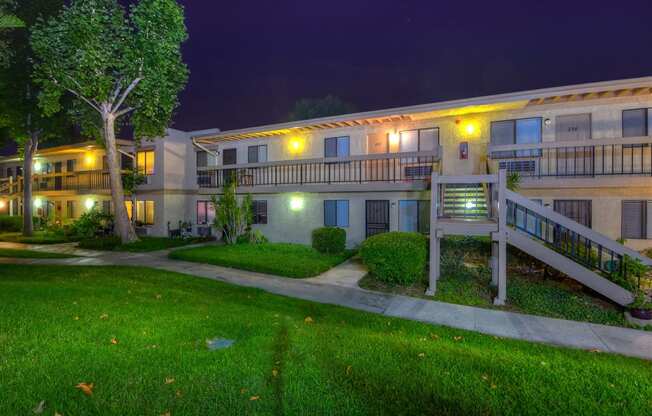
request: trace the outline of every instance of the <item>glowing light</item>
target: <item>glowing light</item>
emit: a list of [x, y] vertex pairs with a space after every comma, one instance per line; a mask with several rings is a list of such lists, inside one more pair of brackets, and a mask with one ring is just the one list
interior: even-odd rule
[[290, 200], [290, 210], [295, 211], [299, 211], [303, 209], [304, 207], [304, 199], [301, 197], [292, 197]]
[[394, 133], [389, 133], [389, 145], [392, 147], [398, 146], [399, 140], [399, 136], [397, 133], [393, 132]]
[[304, 141], [300, 138], [293, 138], [289, 140], [288, 145], [288, 149], [291, 154], [297, 154], [302, 152], [304, 148]]
[[41, 171], [42, 168], [42, 164], [38, 161], [37, 160], [34, 164], [34, 170], [37, 172]]
[[85, 200], [85, 206], [87, 210], [91, 210], [95, 205], [95, 201], [89, 198]]
[[5, 201], [4, 200], [0, 200], [0, 209], [4, 209], [6, 205]]
[[85, 163], [87, 166], [91, 166], [93, 165], [95, 161], [95, 157], [93, 153], [91, 152], [86, 152], [84, 159]]
[[465, 205], [465, 208], [468, 209], [473, 209], [477, 206], [476, 205], [474, 201], [467, 201]]
[[42, 199], [38, 198], [36, 198], [35, 200], [34, 198], [33, 204], [35, 208], [41, 208], [43, 204], [43, 203]]
[[465, 129], [466, 133], [470, 135], [475, 133], [475, 127], [474, 125], [469, 123], [469, 124], [466, 125]]

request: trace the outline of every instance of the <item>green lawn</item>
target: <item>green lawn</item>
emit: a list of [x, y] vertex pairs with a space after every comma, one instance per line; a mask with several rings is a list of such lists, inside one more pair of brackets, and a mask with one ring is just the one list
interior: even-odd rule
[[54, 234], [46, 231], [35, 231], [32, 237], [25, 237], [19, 232], [8, 232], [0, 233], [0, 241], [9, 242], [14, 242], [28, 244], [56, 244], [69, 242], [70, 240], [63, 236], [58, 234]]
[[118, 237], [110, 236], [112, 237], [105, 237], [89, 239], [80, 241], [79, 248], [97, 250], [110, 250], [132, 252], [149, 252], [173, 248], [193, 244], [210, 241], [204, 238], [173, 239], [164, 237], [149, 237], [147, 236], [139, 237], [139, 241], [127, 244], [121, 244]]
[[213, 246], [175, 250], [170, 254], [170, 258], [188, 261], [213, 264], [228, 267], [295, 278], [304, 278], [318, 275], [344, 261], [353, 255], [353, 251], [347, 251], [343, 254], [333, 255], [321, 254], [311, 247], [299, 244], [279, 243], [266, 243], [262, 244], [245, 244]]
[[[199, 278], [144, 268], [109, 267], [3, 266], [0, 282], [0, 415], [30, 414], [45, 399], [45, 415], [104, 415], [289, 414], [331, 415], [336, 414], [444, 414], [487, 415], [651, 414], [652, 410], [652, 363], [608, 354], [565, 349], [488, 336], [287, 298]], [[204, 340], [220, 336], [237, 341], [229, 350], [208, 351]], [[74, 387], [80, 383], [94, 384], [90, 397]]]
[[57, 253], [50, 253], [46, 252], [29, 250], [17, 249], [12, 249], [0, 248], [0, 257], [21, 258], [49, 258], [51, 259], [76, 257], [74, 256], [65, 254]]

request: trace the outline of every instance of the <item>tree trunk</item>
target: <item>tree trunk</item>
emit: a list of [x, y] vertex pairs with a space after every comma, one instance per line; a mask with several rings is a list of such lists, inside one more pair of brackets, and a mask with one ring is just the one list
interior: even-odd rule
[[26, 142], [24, 148], [23, 175], [23, 235], [29, 237], [33, 235], [33, 213], [32, 190], [32, 183], [33, 185], [32, 175], [33, 157], [38, 145], [38, 135], [35, 133], [31, 133], [29, 138]]
[[133, 225], [129, 220], [124, 201], [124, 191], [123, 187], [120, 167], [115, 134], [115, 116], [111, 113], [107, 113], [103, 115], [103, 132], [107, 156], [107, 160], [109, 167], [110, 181], [114, 210], [115, 229], [123, 244], [139, 241], [135, 233]]

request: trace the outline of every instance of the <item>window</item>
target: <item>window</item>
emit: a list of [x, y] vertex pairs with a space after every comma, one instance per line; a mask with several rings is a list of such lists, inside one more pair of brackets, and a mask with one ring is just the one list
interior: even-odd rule
[[253, 224], [267, 224], [267, 200], [253, 200], [252, 203], [252, 208]]
[[589, 228], [592, 228], [592, 200], [554, 200], [553, 205], [554, 211], [572, 220]]
[[647, 239], [647, 201], [623, 201], [622, 206], [622, 211], [621, 228], [622, 238], [637, 239]]
[[102, 203], [102, 212], [106, 214], [111, 214], [112, 211], [111, 206], [111, 201], [109, 200], [103, 200]]
[[403, 200], [399, 202], [399, 231], [412, 232], [428, 233], [430, 226], [430, 201], [426, 200]]
[[136, 221], [144, 225], [154, 225], [154, 201], [137, 201], [136, 206]]
[[126, 208], [129, 220], [132, 220], [133, 216], [133, 202], [130, 200], [126, 200], [125, 203], [125, 208]]
[[649, 135], [649, 127], [652, 120], [652, 112], [645, 108], [638, 109], [624, 110], [622, 114], [622, 137], [640, 137]]
[[102, 170], [107, 171], [109, 170], [109, 167], [107, 155], [103, 155], [105, 156], [102, 156]]
[[248, 146], [248, 163], [258, 163], [267, 162], [267, 145], [258, 145], [254, 146]]
[[197, 201], [197, 225], [203, 225], [212, 224], [214, 220], [215, 216], [215, 210], [213, 205], [211, 201], [207, 201]]
[[76, 212], [75, 205], [75, 201], [73, 200], [70, 200], [66, 201], [66, 217], [69, 218], [75, 218], [75, 210]]
[[346, 157], [350, 156], [350, 139], [347, 135], [342, 137], [334, 137], [326, 138], [324, 142], [325, 149], [324, 154], [326, 158], [339, 157]]
[[8, 178], [11, 177], [13, 177], [13, 173], [12, 168], [8, 167], [6, 170], [6, 174]]
[[[526, 119], [496, 121], [491, 123], [491, 145], [532, 144], [541, 143], [542, 135], [542, 118], [528, 118]], [[492, 158], [532, 157], [540, 155], [540, 150], [503, 151], [492, 153]]]
[[132, 170], [133, 168], [134, 163], [134, 159], [131, 157], [122, 153], [120, 153], [121, 159], [121, 168], [124, 170]]
[[154, 150], [148, 150], [146, 151], [141, 151], [137, 152], [137, 166], [138, 170], [141, 174], [148, 175], [154, 175], [155, 169], [154, 154]]
[[349, 200], [324, 200], [324, 226], [349, 227]]
[[439, 143], [439, 128], [427, 128], [429, 129], [424, 129], [401, 131], [399, 134], [399, 152], [405, 152], [430, 151], [434, 150]]
[[76, 159], [71, 159], [66, 161], [66, 172], [75, 172], [76, 168]]

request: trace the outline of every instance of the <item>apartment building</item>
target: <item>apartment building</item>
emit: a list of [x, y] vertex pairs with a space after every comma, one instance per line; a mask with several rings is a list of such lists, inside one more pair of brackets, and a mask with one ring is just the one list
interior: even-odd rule
[[[208, 196], [220, 193], [225, 183], [236, 180], [239, 193], [252, 193], [257, 227], [272, 240], [308, 243], [312, 229], [325, 225], [344, 227], [351, 247], [378, 232], [396, 230], [429, 232], [431, 171], [444, 176], [495, 174], [501, 168], [521, 174], [519, 193], [613, 239], [625, 238], [628, 246], [638, 249], [652, 246], [652, 224], [648, 224], [652, 195], [651, 77], [544, 89], [384, 110], [229, 131], [197, 136], [195, 140], [213, 152], [198, 151], [196, 158], [198, 191], [194, 197], [197, 208], [196, 222], [207, 223], [213, 218]], [[469, 201], [467, 208], [475, 208], [475, 201]]]
[[[312, 229], [329, 224], [347, 229], [348, 246], [354, 246], [372, 234], [394, 230], [430, 232], [430, 184], [432, 172], [443, 176], [496, 174], [500, 168], [521, 174], [519, 193], [612, 239], [624, 238], [628, 246], [638, 249], [652, 247], [652, 221], [648, 222], [652, 198], [652, 112], [652, 77], [535, 90], [225, 131], [213, 130], [186, 132], [170, 129], [166, 137], [134, 146], [134, 142], [121, 142], [124, 168], [134, 165], [149, 177], [147, 183], [138, 187], [133, 208], [128, 205], [142, 234], [165, 235], [181, 221], [192, 223], [194, 232], [206, 232], [215, 215], [209, 197], [222, 193], [225, 185], [235, 180], [239, 194], [252, 194], [255, 226], [273, 241], [309, 243]], [[35, 159], [34, 204], [40, 216], [54, 212], [54, 217], [63, 221], [79, 216], [82, 210], [97, 206], [110, 211], [108, 175], [102, 165], [103, 150], [94, 143], [42, 150]], [[20, 162], [16, 156], [0, 160], [0, 213], [21, 213]], [[461, 206], [468, 214], [477, 209], [478, 200], [471, 198]]]

